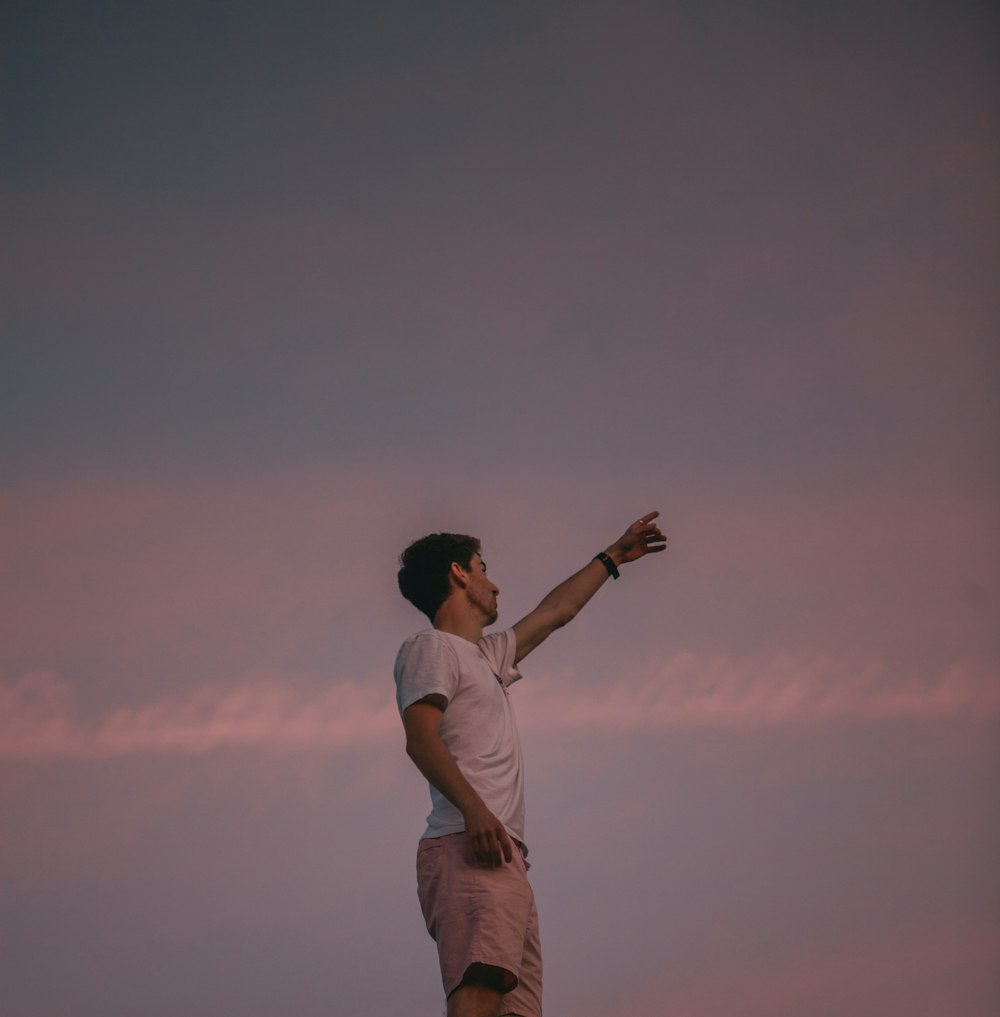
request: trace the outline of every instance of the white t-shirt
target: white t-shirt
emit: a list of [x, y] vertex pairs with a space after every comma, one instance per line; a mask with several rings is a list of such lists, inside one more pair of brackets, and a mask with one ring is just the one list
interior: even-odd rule
[[[513, 629], [485, 636], [477, 643], [431, 628], [409, 637], [399, 650], [394, 671], [400, 716], [411, 705], [430, 694], [441, 694], [449, 701], [441, 719], [440, 736], [467, 780], [514, 839], [524, 843], [524, 799], [522, 753], [513, 709], [507, 688], [522, 677], [514, 665], [516, 639]], [[430, 784], [432, 808], [422, 839], [464, 831], [463, 814]]]

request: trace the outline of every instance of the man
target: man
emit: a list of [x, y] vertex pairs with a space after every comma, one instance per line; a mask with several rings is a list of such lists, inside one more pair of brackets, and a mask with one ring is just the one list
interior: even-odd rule
[[521, 676], [516, 665], [558, 628], [568, 623], [620, 566], [666, 548], [666, 539], [654, 521], [659, 512], [651, 512], [630, 525], [620, 538], [546, 596], [535, 609], [507, 631], [483, 636], [483, 629], [498, 620], [498, 589], [488, 577], [478, 539], [464, 535], [435, 533], [413, 543], [401, 554], [398, 581], [402, 594], [428, 616], [433, 626], [405, 640], [395, 665], [397, 700], [405, 731], [407, 753], [430, 784], [432, 811], [418, 848], [418, 894], [427, 926], [437, 944], [449, 1017], [541, 1017], [541, 961], [537, 914], [527, 875], [521, 750], [508, 690]]

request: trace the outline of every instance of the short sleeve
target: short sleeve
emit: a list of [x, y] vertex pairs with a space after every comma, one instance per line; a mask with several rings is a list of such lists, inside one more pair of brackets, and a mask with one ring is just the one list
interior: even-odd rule
[[494, 672], [501, 681], [504, 687], [508, 687], [523, 677], [514, 662], [516, 654], [516, 636], [512, 628], [501, 632], [484, 636], [479, 642], [479, 646]]
[[457, 689], [460, 676], [458, 660], [453, 647], [432, 630], [426, 630], [411, 637], [404, 642], [397, 656], [394, 672], [397, 704], [401, 716], [407, 707], [431, 694], [439, 694], [450, 700]]

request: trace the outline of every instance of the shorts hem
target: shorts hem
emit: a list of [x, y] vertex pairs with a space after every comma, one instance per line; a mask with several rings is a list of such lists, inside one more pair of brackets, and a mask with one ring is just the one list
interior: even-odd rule
[[[466, 975], [470, 967], [477, 964], [494, 969], [502, 974], [504, 984], [509, 983], [507, 988], [496, 990], [505, 995], [515, 990], [520, 984], [520, 977], [505, 964], [496, 963], [488, 960], [473, 959], [468, 962], [465, 969], [457, 981], [449, 989], [448, 982], [444, 984], [446, 999], [466, 983]], [[480, 984], [474, 982], [470, 982], [467, 984]]]

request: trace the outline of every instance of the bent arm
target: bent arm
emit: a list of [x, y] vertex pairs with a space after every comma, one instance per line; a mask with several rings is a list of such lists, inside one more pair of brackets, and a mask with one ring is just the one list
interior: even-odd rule
[[497, 866], [503, 860], [510, 862], [513, 857], [513, 844], [503, 825], [489, 809], [461, 771], [440, 735], [440, 724], [447, 701], [442, 695], [430, 695], [408, 707], [403, 714], [403, 722], [406, 735], [406, 752], [426, 779], [462, 813], [475, 856], [480, 863]]
[[[521, 660], [557, 629], [568, 624], [609, 578], [607, 568], [599, 560], [593, 560], [551, 591], [533, 611], [512, 626], [517, 642], [515, 664]], [[666, 537], [652, 521], [660, 514], [654, 511], [642, 517], [630, 526], [622, 536], [604, 551], [617, 567], [636, 560], [647, 554], [666, 550]]]

